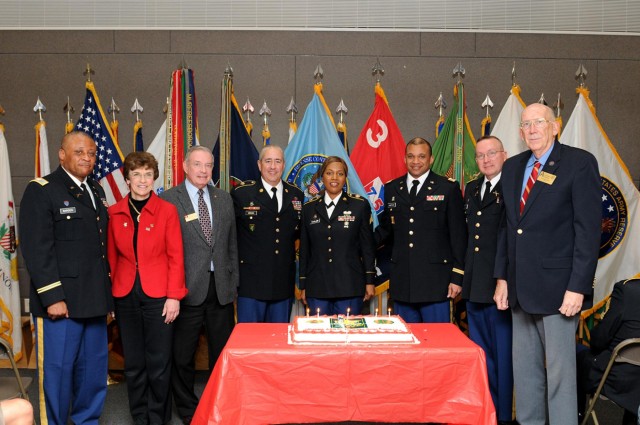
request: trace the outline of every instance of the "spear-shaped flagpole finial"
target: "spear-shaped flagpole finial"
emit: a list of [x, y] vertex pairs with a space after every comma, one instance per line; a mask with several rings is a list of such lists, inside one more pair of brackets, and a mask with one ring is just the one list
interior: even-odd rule
[[246, 120], [249, 124], [251, 121], [250, 114], [253, 114], [255, 110], [253, 106], [250, 101], [249, 97], [247, 97], [247, 100], [243, 106], [242, 109], [246, 114]]
[[323, 78], [324, 74], [324, 72], [320, 64], [318, 64], [314, 72], [314, 79], [316, 82], [316, 84], [320, 83]]
[[83, 73], [83, 75], [87, 77], [87, 82], [91, 82], [91, 75], [95, 74], [95, 71], [91, 68], [90, 63], [87, 62], [86, 68]]
[[228, 62], [224, 72], [225, 77], [233, 78], [233, 69], [230, 63], [231, 62]]
[[33, 109], [34, 113], [37, 113], [39, 116], [39, 120], [42, 121], [43, 121], [42, 113], [45, 112], [46, 112], [46, 108], [44, 104], [41, 101], [39, 97], [38, 97], [37, 101]]
[[375, 79], [376, 79], [376, 83], [380, 83], [381, 79], [385, 72], [378, 58], [377, 57], [375, 65], [372, 68], [372, 74]]
[[511, 73], [512, 82], [512, 86], [514, 86], [515, 87], [517, 85], [516, 80], [517, 75], [516, 70], [516, 63], [514, 60]]
[[442, 92], [440, 92], [439, 96], [436, 101], [434, 105], [437, 110], [438, 108], [439, 116], [440, 118], [441, 116], [442, 118], [444, 109], [446, 109], [447, 105], [443, 97]]
[[75, 111], [74, 107], [70, 104], [70, 100], [68, 95], [67, 97], [67, 101], [63, 108], [63, 110], [65, 113], [67, 117], [67, 123], [71, 123], [72, 122], [71, 118], [71, 114], [75, 112]]
[[545, 98], [544, 93], [541, 93], [541, 96], [537, 102], [537, 103], [545, 105], [545, 106], [548, 105], [548, 104]]
[[143, 108], [136, 97], [135, 99], [134, 103], [131, 108], [131, 113], [135, 113], [136, 117], [136, 122], [140, 121], [139, 114], [142, 113], [143, 113]]
[[564, 104], [561, 99], [561, 95], [562, 94], [558, 93], [557, 100], [553, 107], [556, 114], [556, 117], [560, 117], [561, 115], [562, 109], [564, 109]]
[[296, 104], [295, 103], [293, 95], [290, 102], [285, 111], [289, 114], [290, 114], [290, 120], [291, 122], [295, 122], [295, 116], [298, 112], [298, 109]]
[[165, 105], [163, 107], [163, 113], [166, 114], [168, 113], [169, 106], [170, 100], [168, 96], [166, 99]]
[[118, 106], [115, 102], [114, 98], [112, 96], [111, 103], [108, 108], [108, 113], [111, 114], [112, 118], [112, 121], [116, 121], [116, 114], [120, 112], [120, 108]]
[[491, 99], [490, 98], [489, 93], [487, 93], [485, 100], [482, 102], [481, 107], [486, 110], [486, 117], [489, 117], [490, 115], [490, 109], [492, 109], [494, 105]]
[[268, 125], [268, 117], [271, 116], [272, 112], [268, 106], [266, 100], [264, 100], [263, 104], [259, 112], [259, 116], [263, 117], [263, 122], [265, 126]]
[[581, 63], [578, 68], [575, 74], [575, 77], [578, 82], [580, 87], [585, 87], [585, 83], [587, 76], [588, 73], [586, 69], [582, 63]]
[[342, 98], [341, 98], [340, 102], [335, 111], [337, 115], [338, 113], [339, 115], [339, 122], [342, 123], [344, 122], [344, 115], [348, 113], [348, 109], [345, 104]]
[[465, 76], [465, 69], [462, 65], [460, 61], [453, 70], [453, 77], [456, 78], [457, 76], [458, 81], [456, 82], [460, 83]]

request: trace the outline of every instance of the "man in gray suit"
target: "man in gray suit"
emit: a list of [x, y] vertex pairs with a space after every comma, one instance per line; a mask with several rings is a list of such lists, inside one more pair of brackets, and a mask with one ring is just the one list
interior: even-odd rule
[[234, 309], [233, 302], [236, 297], [239, 280], [237, 242], [233, 202], [229, 194], [210, 185], [214, 159], [210, 150], [201, 146], [194, 146], [187, 152], [183, 165], [187, 180], [163, 193], [161, 197], [177, 207], [181, 225], [184, 248], [186, 283], [189, 292], [181, 302], [180, 314], [174, 325], [172, 388], [178, 412], [185, 424], [189, 424], [198, 403], [194, 390], [195, 363], [194, 358], [201, 327], [205, 326], [207, 335], [209, 358], [209, 370], [211, 371], [234, 326]]

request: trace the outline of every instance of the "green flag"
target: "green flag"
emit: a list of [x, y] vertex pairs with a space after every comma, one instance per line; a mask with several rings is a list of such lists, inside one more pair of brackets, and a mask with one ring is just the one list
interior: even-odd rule
[[454, 104], [434, 144], [433, 149], [434, 162], [431, 168], [435, 173], [454, 179], [459, 182], [462, 189], [464, 189], [465, 184], [478, 176], [479, 172], [475, 159], [475, 140], [471, 131], [466, 114], [466, 108], [464, 94], [464, 85], [459, 81], [454, 87]]

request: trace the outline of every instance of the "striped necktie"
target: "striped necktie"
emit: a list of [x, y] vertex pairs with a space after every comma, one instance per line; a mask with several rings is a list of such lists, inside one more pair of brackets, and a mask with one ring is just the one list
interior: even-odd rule
[[526, 204], [530, 192], [538, 177], [541, 164], [539, 161], [534, 161], [534, 165], [528, 180], [520, 201], [520, 214], [522, 214]]

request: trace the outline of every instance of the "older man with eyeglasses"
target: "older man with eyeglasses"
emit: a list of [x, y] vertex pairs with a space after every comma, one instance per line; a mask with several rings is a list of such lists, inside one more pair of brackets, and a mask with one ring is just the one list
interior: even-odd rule
[[592, 304], [593, 282], [599, 253], [601, 212], [601, 185], [597, 161], [593, 155], [583, 150], [563, 145], [555, 140], [559, 130], [551, 109], [541, 104], [531, 104], [522, 112], [520, 133], [529, 150], [505, 161], [501, 177], [506, 217], [499, 231], [494, 278], [498, 279], [494, 299], [499, 309], [511, 309], [513, 324], [513, 355], [516, 402], [516, 417], [521, 425], [575, 425], [578, 421], [576, 402], [575, 334], [580, 310]]

